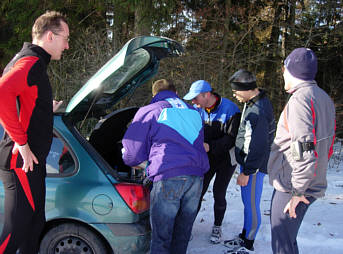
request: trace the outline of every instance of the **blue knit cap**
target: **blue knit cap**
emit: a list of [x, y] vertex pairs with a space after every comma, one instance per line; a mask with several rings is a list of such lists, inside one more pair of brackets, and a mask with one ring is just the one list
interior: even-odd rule
[[302, 80], [309, 81], [314, 80], [317, 72], [317, 60], [316, 56], [312, 50], [308, 48], [296, 48], [290, 53], [284, 62], [284, 65], [292, 76]]

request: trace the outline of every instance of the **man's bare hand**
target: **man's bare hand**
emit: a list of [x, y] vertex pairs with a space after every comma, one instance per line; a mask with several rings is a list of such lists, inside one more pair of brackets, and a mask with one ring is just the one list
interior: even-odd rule
[[209, 152], [210, 148], [208, 143], [203, 143], [204, 148], [206, 152]]
[[249, 180], [249, 176], [247, 176], [242, 173], [240, 173], [240, 174], [237, 178], [237, 184], [241, 186], [242, 187], [247, 186]]
[[62, 104], [63, 102], [64, 101], [59, 101], [53, 100], [53, 112], [56, 112]]
[[310, 202], [306, 199], [304, 195], [300, 196], [292, 196], [291, 200], [288, 202], [284, 209], [284, 213], [286, 213], [288, 212], [290, 217], [292, 218], [296, 218], [296, 213], [295, 211], [297, 206], [300, 202], [304, 202], [306, 204], [310, 204]]
[[12, 154], [17, 154], [19, 150], [20, 155], [21, 154], [23, 160], [23, 164], [22, 171], [23, 169], [26, 173], [30, 170], [31, 171], [33, 171], [33, 163], [38, 164], [38, 160], [35, 155], [34, 155], [30, 149], [29, 145], [27, 144], [21, 146], [18, 144], [16, 142], [12, 150]]

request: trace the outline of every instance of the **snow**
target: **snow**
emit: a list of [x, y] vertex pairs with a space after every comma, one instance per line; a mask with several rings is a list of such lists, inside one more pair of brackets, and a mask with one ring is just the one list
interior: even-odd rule
[[[328, 186], [325, 197], [317, 200], [311, 205], [302, 223], [297, 240], [300, 253], [323, 254], [323, 253], [338, 254], [343, 254], [343, 144], [336, 142], [334, 148], [334, 154], [330, 160], [327, 177], [328, 182]], [[223, 253], [226, 248], [222, 243], [216, 244], [210, 244], [209, 239], [213, 223], [213, 206], [212, 181], [202, 203], [202, 207], [193, 225], [192, 239], [189, 243], [187, 254], [216, 254]], [[237, 236], [241, 232], [243, 223], [243, 205], [241, 201], [240, 189], [236, 182], [238, 173], [236, 172], [232, 178], [226, 193], [227, 207], [226, 213], [222, 224], [223, 236], [223, 240], [231, 239]], [[264, 187], [261, 202], [262, 223], [254, 243], [255, 253], [271, 254], [271, 238], [269, 218], [270, 203], [273, 189], [269, 183], [268, 175], [264, 179]]]

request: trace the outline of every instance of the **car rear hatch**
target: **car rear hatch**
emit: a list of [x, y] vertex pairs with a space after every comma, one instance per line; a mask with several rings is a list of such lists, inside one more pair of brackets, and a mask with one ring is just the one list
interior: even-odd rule
[[[88, 138], [89, 143], [85, 145], [89, 151], [95, 150], [102, 158], [96, 158], [97, 162], [107, 175], [114, 177], [113, 181], [139, 182], [141, 178], [131, 172], [131, 168], [127, 167], [122, 161], [120, 149], [120, 142], [125, 132], [127, 125], [133, 117], [138, 108], [131, 108], [109, 113], [109, 110], [125, 96], [132, 93], [135, 89], [149, 80], [157, 73], [160, 60], [167, 57], [181, 56], [183, 50], [182, 46], [176, 41], [163, 37], [141, 36], [131, 40], [94, 75], [89, 80], [71, 100], [67, 106], [64, 118], [68, 124], [73, 127], [78, 123], [90, 118], [102, 119], [95, 126]], [[95, 157], [97, 153], [92, 153]]]
[[71, 123], [74, 124], [85, 118], [92, 117], [99, 118], [107, 114], [106, 110], [110, 108], [114, 105], [122, 98], [132, 92], [138, 87], [146, 82], [154, 76], [158, 70], [160, 60], [166, 57], [172, 57], [181, 55], [183, 48], [178, 42], [164, 37], [142, 36], [132, 39], [126, 43], [123, 48], [102, 67], [99, 71], [95, 73], [70, 101], [66, 109], [66, 116]]

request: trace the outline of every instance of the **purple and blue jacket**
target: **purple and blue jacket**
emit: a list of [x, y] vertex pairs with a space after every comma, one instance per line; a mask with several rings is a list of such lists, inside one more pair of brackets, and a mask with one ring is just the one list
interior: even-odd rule
[[122, 141], [123, 147], [123, 159], [125, 163], [130, 166], [136, 166], [145, 161], [148, 161], [147, 174], [154, 182], [172, 177], [183, 175], [189, 175], [202, 176], [208, 171], [209, 167], [208, 158], [203, 145], [204, 140], [203, 127], [203, 122], [198, 112], [191, 106], [183, 101], [173, 91], [162, 91], [155, 95], [150, 104], [139, 109], [127, 131]]

